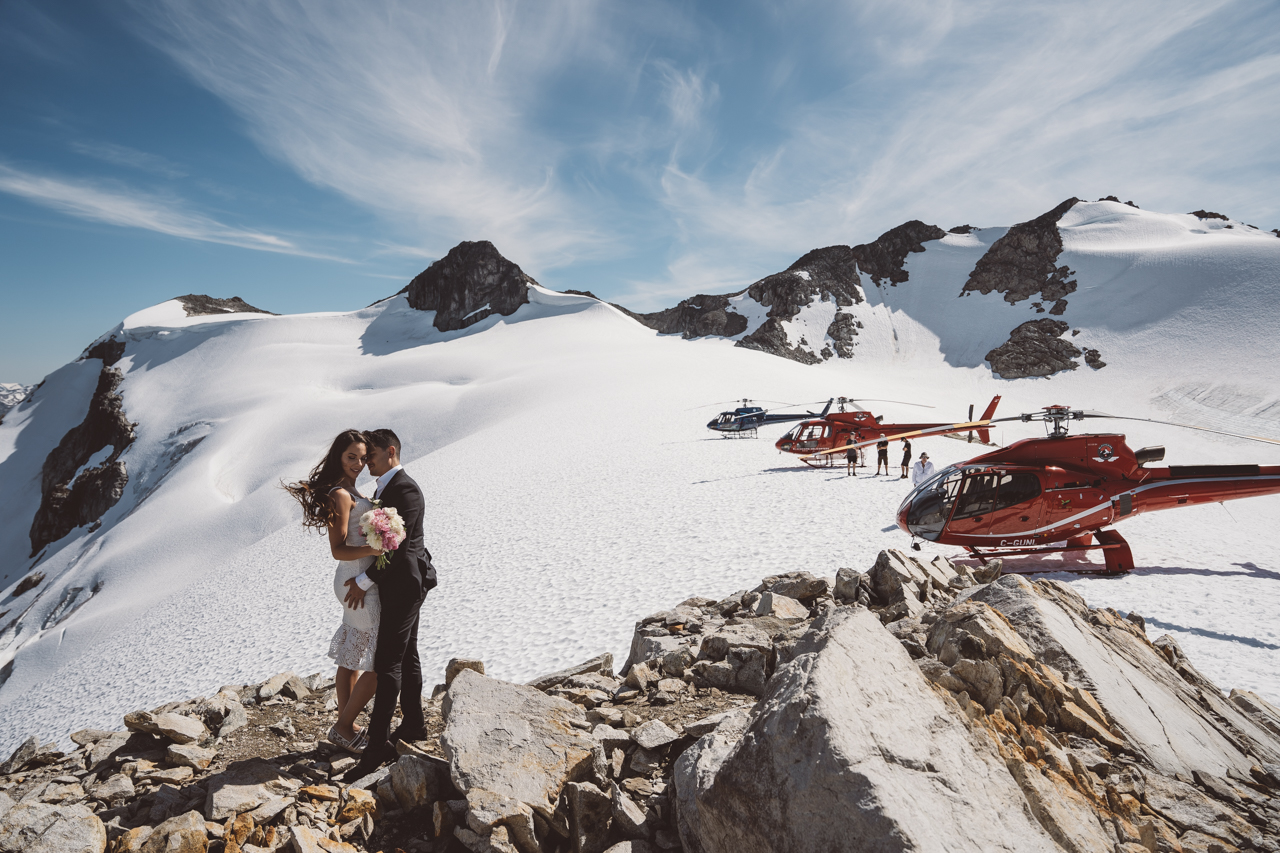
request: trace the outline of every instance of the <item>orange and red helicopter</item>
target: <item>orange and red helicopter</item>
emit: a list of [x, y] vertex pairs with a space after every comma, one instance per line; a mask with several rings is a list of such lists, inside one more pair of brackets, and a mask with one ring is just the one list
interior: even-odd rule
[[[912, 548], [919, 549], [916, 538], [966, 548], [976, 559], [1103, 549], [1106, 574], [1127, 573], [1134, 565], [1129, 545], [1111, 525], [1145, 512], [1280, 493], [1280, 467], [1251, 464], [1149, 467], [1165, 458], [1163, 445], [1131, 450], [1123, 433], [1069, 435], [1068, 422], [1100, 418], [1156, 423], [1275, 444], [1280, 441], [1169, 422], [1050, 406], [1040, 412], [993, 420], [989, 418], [917, 432], [921, 436], [983, 428], [1006, 421], [1045, 422], [1047, 436], [1021, 440], [1009, 446], [943, 469], [909, 493], [897, 511], [897, 525], [912, 536]], [[1052, 569], [1023, 569], [1029, 572], [1051, 570], [1097, 571], [1056, 566]]]
[[[827, 413], [819, 419], [804, 421], [793, 428], [774, 444], [779, 451], [800, 455], [802, 461], [814, 467], [826, 467], [832, 465], [836, 459], [835, 453], [853, 446], [861, 447], [882, 440], [893, 440], [923, 434], [939, 434], [932, 431], [938, 428], [946, 428], [951, 432], [964, 431], [959, 429], [950, 429], [954, 424], [930, 423], [882, 423], [883, 416], [877, 416], [866, 410], [845, 411], [845, 405], [860, 402], [900, 402], [883, 400], [854, 400], [842, 397], [837, 400], [841, 411]], [[980, 419], [985, 423], [992, 417], [1001, 398], [994, 396]], [[981, 443], [990, 444], [989, 431], [983, 424], [972, 429]], [[917, 406], [921, 404], [902, 403]]]

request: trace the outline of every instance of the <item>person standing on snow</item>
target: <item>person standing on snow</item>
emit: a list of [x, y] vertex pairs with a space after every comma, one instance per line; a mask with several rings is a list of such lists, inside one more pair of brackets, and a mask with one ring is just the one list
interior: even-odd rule
[[884, 472], [886, 476], [890, 475], [888, 456], [888, 450], [889, 442], [884, 433], [881, 433], [878, 441], [876, 445], [877, 451], [877, 467], [875, 476], [879, 476], [881, 465], [884, 467]]
[[913, 486], [917, 486], [931, 478], [935, 473], [935, 469], [927, 454], [922, 452], [919, 461], [915, 463], [912, 469], [911, 477]]

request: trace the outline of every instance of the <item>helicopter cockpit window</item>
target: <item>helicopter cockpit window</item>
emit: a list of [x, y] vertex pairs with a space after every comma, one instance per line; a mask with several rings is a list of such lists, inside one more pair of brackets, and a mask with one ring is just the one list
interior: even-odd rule
[[1001, 475], [994, 509], [1002, 509], [1031, 500], [1041, 493], [1039, 479], [1033, 473], [1014, 473]]
[[994, 474], [972, 474], [966, 478], [958, 502], [954, 517], [958, 519], [986, 514], [991, 511], [994, 505], [996, 496], [998, 475]]
[[801, 440], [816, 440], [822, 438], [826, 430], [825, 425], [811, 425], [805, 428], [801, 436]]
[[734, 422], [735, 417], [733, 414], [725, 413], [720, 415], [717, 422], [721, 424], [726, 424]]
[[931, 541], [937, 539], [948, 519], [963, 477], [961, 470], [953, 466], [945, 469], [933, 478], [918, 486], [907, 498], [907, 526], [912, 534]]

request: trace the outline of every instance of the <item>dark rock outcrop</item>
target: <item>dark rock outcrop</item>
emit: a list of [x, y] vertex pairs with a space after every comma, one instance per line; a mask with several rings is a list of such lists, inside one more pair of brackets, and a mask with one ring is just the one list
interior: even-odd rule
[[743, 315], [729, 311], [729, 296], [700, 294], [681, 301], [677, 306], [662, 311], [643, 314], [625, 311], [632, 318], [662, 334], [680, 334], [686, 339], [710, 335], [730, 337], [744, 332], [747, 327], [747, 320]]
[[206, 295], [189, 294], [175, 298], [183, 304], [187, 317], [213, 315], [231, 313], [258, 313], [276, 316], [273, 312], [269, 312], [250, 305], [236, 295], [230, 298], [216, 298]]
[[767, 309], [765, 322], [738, 341], [737, 346], [754, 349], [805, 363], [817, 363], [834, 356], [851, 359], [858, 326], [851, 316], [838, 312], [827, 332], [833, 343], [789, 340], [782, 323], [794, 319], [803, 308], [817, 301], [832, 301], [840, 309], [863, 303], [860, 272], [866, 274], [874, 284], [895, 286], [909, 279], [904, 265], [908, 254], [925, 251], [922, 243], [947, 236], [941, 228], [914, 220], [889, 230], [871, 243], [854, 246], [831, 246], [810, 251], [784, 270], [757, 281], [743, 291], [725, 295], [698, 294], [665, 311], [639, 314], [621, 309], [637, 321], [664, 334], [680, 334], [687, 339], [709, 335], [731, 337], [747, 332], [748, 320], [733, 309], [730, 299], [744, 294]]
[[1205, 210], [1200, 210], [1194, 211], [1189, 214], [1202, 219], [1214, 219], [1228, 221], [1229, 217], [1219, 213]]
[[114, 365], [124, 354], [127, 342], [110, 337], [95, 343], [84, 352], [80, 360], [95, 358], [102, 359], [105, 368]]
[[869, 276], [873, 283], [881, 285], [887, 281], [890, 285], [906, 282], [909, 277], [904, 267], [908, 254], [926, 251], [923, 242], [941, 239], [948, 233], [937, 226], [924, 223], [918, 220], [912, 220], [886, 232], [871, 243], [853, 247], [852, 252], [861, 271]]
[[[126, 466], [119, 458], [135, 438], [134, 425], [125, 417], [122, 398], [116, 391], [124, 376], [118, 369], [104, 365], [84, 421], [69, 431], [46, 459], [42, 469], [41, 500], [29, 533], [33, 557], [46, 545], [63, 537], [76, 527], [96, 521], [118, 502], [128, 481]], [[108, 447], [112, 448], [110, 455], [97, 466], [80, 471], [94, 455]]]
[[517, 265], [507, 259], [488, 241], [461, 242], [421, 273], [401, 292], [406, 293], [410, 306], [419, 310], [436, 312], [434, 327], [441, 331], [453, 331], [463, 329], [493, 314], [508, 316], [529, 301], [528, 286], [538, 284]]
[[1008, 341], [987, 353], [986, 358], [994, 374], [1006, 379], [1012, 379], [1033, 376], [1048, 376], [1061, 371], [1076, 369], [1078, 365], [1075, 359], [1081, 355], [1081, 350], [1061, 337], [1069, 329], [1069, 325], [1063, 321], [1045, 318], [1026, 322], [1013, 330]]
[[993, 244], [975, 266], [962, 290], [962, 294], [975, 291], [982, 294], [998, 292], [1012, 305], [1039, 292], [1043, 301], [1060, 301], [1077, 288], [1073, 270], [1056, 264], [1063, 247], [1057, 223], [1070, 208], [1081, 200], [1072, 197], [1038, 218], [1011, 227], [1007, 233]]

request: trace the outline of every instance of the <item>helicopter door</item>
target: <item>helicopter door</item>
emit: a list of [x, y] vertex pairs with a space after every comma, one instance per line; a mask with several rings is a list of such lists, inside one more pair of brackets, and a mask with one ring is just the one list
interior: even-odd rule
[[[1042, 502], [1035, 499], [1041, 495], [1040, 480], [1034, 473], [1026, 472], [1000, 474], [996, 499], [990, 517], [990, 526], [988, 531], [990, 535], [1027, 536], [1040, 525]], [[1011, 541], [1006, 544], [1025, 544]]]
[[988, 532], [991, 522], [991, 514], [994, 508], [1000, 474], [994, 473], [972, 473], [966, 477], [957, 499], [956, 508], [951, 518], [949, 526], [950, 532], [962, 535], [982, 535]]

